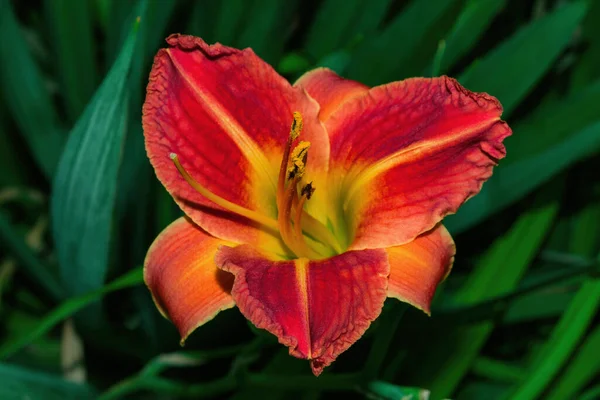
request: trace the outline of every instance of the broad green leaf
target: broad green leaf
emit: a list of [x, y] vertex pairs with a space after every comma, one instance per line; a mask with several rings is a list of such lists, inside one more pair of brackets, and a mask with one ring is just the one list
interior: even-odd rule
[[26, 369], [19, 366], [4, 363], [0, 363], [0, 398], [4, 400], [77, 400], [92, 399], [96, 397], [92, 390], [87, 386], [66, 381], [62, 377]]
[[381, 34], [369, 40], [365, 40], [357, 49], [352, 56], [352, 60], [348, 68], [348, 77], [370, 85], [375, 85], [404, 78], [403, 69], [410, 65], [411, 59], [417, 52], [424, 51], [419, 46], [421, 40], [424, 39], [430, 29], [434, 29], [437, 22], [458, 0], [413, 0], [385, 29]]
[[546, 149], [521, 160], [510, 162], [510, 148], [506, 160], [500, 162], [491, 179], [485, 183], [480, 193], [469, 201], [459, 210], [457, 214], [446, 219], [446, 225], [451, 232], [456, 233], [462, 232], [528, 194], [537, 187], [546, 182], [556, 174], [582, 159], [592, 155], [600, 149], [600, 122], [596, 122]]
[[127, 119], [127, 100], [126, 83], [136, 39], [137, 27], [131, 33], [123, 48], [119, 57], [71, 133], [60, 162], [54, 183], [51, 199], [52, 227], [63, 284], [70, 294], [79, 294], [102, 287], [105, 277], [110, 246], [110, 235], [117, 183], [117, 179]]
[[444, 74], [463, 56], [476, 44], [478, 39], [500, 11], [505, 7], [506, 0], [470, 0], [465, 6], [456, 21], [452, 29], [444, 41], [445, 48], [443, 57], [441, 57], [439, 74]]
[[71, 121], [77, 120], [95, 90], [97, 79], [96, 51], [92, 33], [93, 29], [90, 1], [52, 0], [45, 0], [44, 4], [47, 18], [50, 23], [52, 43], [56, 58], [57, 68], [61, 81], [61, 92], [64, 96], [67, 110]]
[[137, 268], [127, 273], [98, 290], [76, 297], [70, 298], [57, 307], [47, 315], [37, 324], [36, 328], [28, 332], [14, 341], [3, 343], [0, 347], [0, 359], [4, 359], [12, 355], [50, 331], [59, 323], [72, 315], [86, 306], [96, 301], [106, 294], [118, 290], [143, 284], [143, 273], [142, 268]]
[[381, 23], [390, 5], [391, 0], [326, 0], [319, 7], [308, 33], [304, 48], [313, 59], [318, 60], [333, 52], [346, 47], [351, 41], [360, 36], [368, 40]]
[[[513, 224], [508, 232], [496, 240], [483, 256], [460, 289], [448, 300], [458, 305], [472, 304], [509, 292], [515, 288], [534, 257], [552, 225], [558, 211], [562, 185], [558, 183], [546, 187], [537, 195], [533, 204]], [[440, 327], [435, 331], [440, 333], [427, 340], [428, 344], [426, 348], [420, 347], [415, 355], [421, 368], [404, 371], [406, 379], [431, 390], [433, 398], [437, 399], [450, 396], [467, 373], [477, 355], [494, 329], [494, 322], [483, 322], [462, 327], [450, 325]]]
[[64, 142], [64, 134], [58, 123], [58, 118], [51, 99], [40, 71], [28, 49], [24, 39], [24, 35], [16, 19], [9, 0], [0, 0], [0, 36], [4, 39], [0, 40], [0, 86], [4, 101], [9, 108], [38, 166], [47, 178], [51, 178], [54, 174]]
[[513, 111], [520, 102], [534, 87], [570, 42], [573, 33], [585, 15], [586, 5], [582, 0], [558, 7], [551, 13], [539, 20], [535, 20], [519, 31], [472, 66], [468, 71], [468, 75], [464, 75], [459, 79], [464, 86], [473, 91], [480, 92], [488, 92], [499, 99], [505, 109], [505, 117]]

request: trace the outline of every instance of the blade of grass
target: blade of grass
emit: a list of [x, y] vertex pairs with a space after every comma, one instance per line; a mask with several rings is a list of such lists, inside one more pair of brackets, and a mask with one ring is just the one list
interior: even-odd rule
[[44, 4], [47, 19], [51, 29], [51, 42], [53, 46], [62, 88], [60, 93], [64, 95], [67, 111], [71, 121], [76, 121], [82, 112], [93, 94], [97, 81], [97, 72], [95, 52], [95, 44], [92, 34], [92, 13], [89, 1], [52, 0], [45, 0]]
[[71, 298], [65, 301], [44, 317], [38, 324], [36, 328], [30, 331], [13, 341], [4, 343], [0, 347], [0, 359], [6, 359], [19, 351], [23, 348], [50, 331], [59, 323], [93, 302], [101, 298], [108, 293], [126, 288], [143, 284], [143, 272], [141, 267], [130, 271], [117, 279], [99, 289], [80, 296]]
[[0, 43], [0, 84], [5, 101], [30, 150], [37, 165], [47, 178], [51, 178], [54, 174], [65, 138], [64, 132], [59, 126], [57, 115], [40, 71], [28, 49], [22, 32], [9, 0], [0, 0], [0, 35], [3, 39]]

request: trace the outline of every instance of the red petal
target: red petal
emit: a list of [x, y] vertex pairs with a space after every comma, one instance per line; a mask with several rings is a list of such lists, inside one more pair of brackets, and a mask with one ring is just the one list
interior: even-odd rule
[[355, 97], [365, 93], [370, 89], [367, 86], [355, 81], [345, 79], [339, 76], [334, 72], [326, 68], [317, 68], [306, 73], [299, 78], [294, 85], [305, 89], [311, 97], [315, 99], [321, 107], [318, 118], [322, 121], [326, 121], [332, 113], [340, 107], [345, 102]]
[[182, 343], [193, 330], [212, 319], [222, 310], [232, 308], [235, 304], [230, 294], [233, 279], [232, 275], [217, 268], [214, 261], [218, 246], [228, 243], [210, 236], [185, 218], [179, 218], [170, 225], [157, 237], [147, 253], [144, 266], [144, 280], [151, 292], [156, 305], [163, 315], [173, 322], [181, 335]]
[[331, 169], [333, 177], [345, 176], [344, 180], [339, 187], [346, 220], [349, 226], [352, 249], [388, 247], [407, 243], [423, 232], [431, 229], [447, 214], [456, 212], [459, 206], [479, 191], [484, 181], [490, 177], [497, 160], [505, 157], [505, 149], [501, 141], [512, 133], [506, 123], [500, 120], [502, 108], [499, 102], [493, 97], [468, 91], [452, 78], [443, 77], [430, 79], [416, 78], [373, 88], [365, 95], [349, 101], [331, 116], [326, 125], [331, 137]]
[[439, 224], [436, 228], [419, 236], [413, 241], [403, 245], [386, 249], [390, 264], [390, 271], [388, 289], [388, 296], [393, 297], [410, 304], [429, 314], [431, 302], [438, 284], [448, 275], [453, 263], [455, 252], [454, 241], [444, 226]]
[[193, 36], [173, 35], [167, 39], [170, 48], [160, 50], [155, 58], [143, 111], [143, 122], [147, 153], [159, 179], [190, 218], [212, 235], [231, 241], [257, 244], [259, 234], [254, 224], [219, 207], [194, 191], [180, 175], [169, 157], [170, 153], [176, 153], [185, 169], [201, 184], [214, 193], [239, 205], [275, 218], [275, 188], [279, 166], [292, 121], [294, 111], [302, 112], [305, 128], [300, 139], [312, 141], [309, 169], [327, 170], [329, 143], [326, 133], [317, 118], [318, 104], [298, 88], [294, 88], [249, 49], [239, 50], [218, 44], [210, 45]]
[[311, 261], [304, 259], [285, 261], [274, 261], [245, 244], [234, 248], [222, 247], [216, 258], [216, 263], [223, 269], [235, 275], [234, 285], [231, 293], [241, 312], [258, 327], [267, 330], [277, 336], [280, 342], [290, 348], [290, 355], [310, 360], [313, 373], [317, 375], [362, 336], [372, 321], [380, 314], [386, 295], [389, 266], [386, 253], [382, 250], [367, 250], [345, 253], [327, 260]]

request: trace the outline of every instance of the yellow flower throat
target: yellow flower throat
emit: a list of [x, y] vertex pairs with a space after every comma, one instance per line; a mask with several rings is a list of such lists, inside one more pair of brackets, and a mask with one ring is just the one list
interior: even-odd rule
[[[277, 220], [255, 211], [246, 208], [231, 202], [211, 192], [200, 184], [184, 169], [175, 153], [171, 153], [170, 157], [181, 175], [192, 188], [212, 202], [229, 211], [259, 223], [277, 232], [288, 249], [298, 258], [303, 257], [311, 259], [322, 259], [342, 252], [340, 245], [330, 230], [304, 210], [305, 201], [309, 201], [315, 190], [312, 183], [304, 179], [310, 146], [310, 142], [300, 141], [294, 146], [303, 128], [302, 115], [298, 112], [293, 112], [293, 119], [281, 162], [278, 179], [276, 199], [278, 214]], [[323, 251], [323, 246], [311, 246], [307, 241], [305, 235], [309, 236], [317, 242], [323, 244], [328, 249]]]

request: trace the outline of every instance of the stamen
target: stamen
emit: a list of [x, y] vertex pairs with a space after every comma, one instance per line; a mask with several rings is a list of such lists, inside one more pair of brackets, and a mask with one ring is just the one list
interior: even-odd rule
[[290, 180], [296, 177], [301, 177], [305, 174], [306, 165], [308, 154], [308, 150], [310, 147], [310, 142], [305, 141], [301, 141], [293, 150], [291, 153], [291, 161], [289, 167], [287, 168], [288, 178]]
[[292, 141], [296, 139], [300, 134], [303, 128], [303, 120], [300, 112], [295, 111], [294, 113], [293, 111], [293, 120], [290, 131], [290, 136]]
[[313, 192], [314, 194], [315, 189], [312, 185], [312, 181], [311, 181], [302, 188], [301, 192], [301, 196], [306, 196], [306, 199], [309, 200], [312, 196]]
[[293, 142], [300, 134], [303, 128], [303, 122], [301, 114], [297, 111], [293, 113], [293, 119], [282, 159], [280, 167], [280, 171], [278, 180], [277, 195], [277, 205], [279, 210], [281, 210], [281, 205], [280, 203], [283, 199], [285, 195], [285, 189], [286, 175], [290, 153]]
[[171, 153], [170, 157], [181, 175], [192, 188], [209, 200], [229, 211], [259, 223], [275, 230], [278, 230], [279, 226], [278, 221], [270, 218], [254, 211], [238, 205], [227, 200], [211, 192], [196, 181], [190, 176], [188, 172], [184, 169], [175, 153]]

